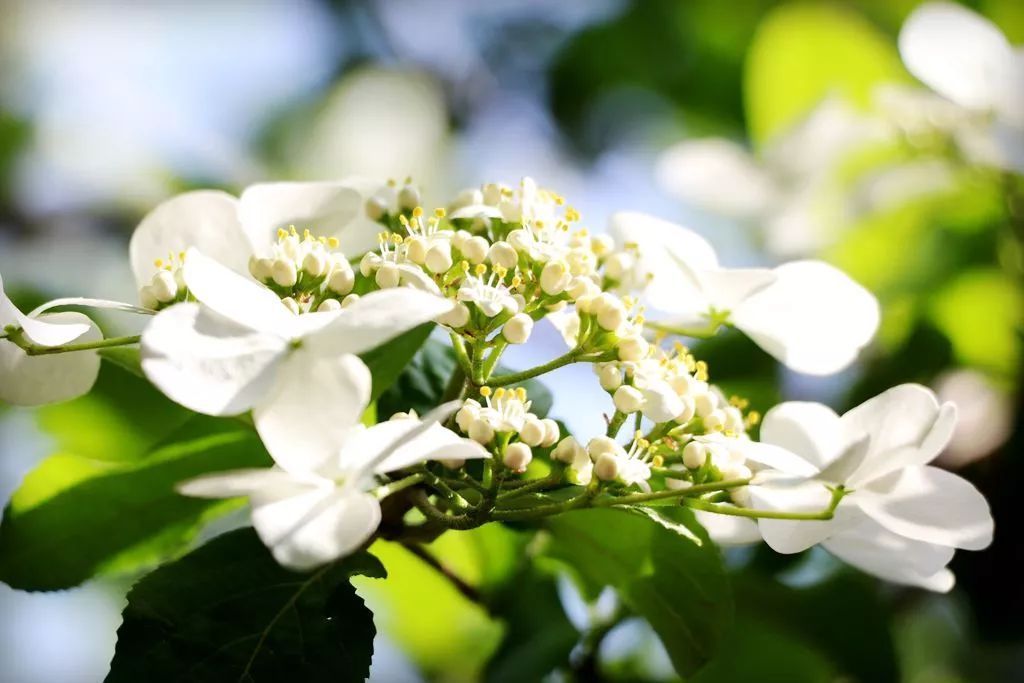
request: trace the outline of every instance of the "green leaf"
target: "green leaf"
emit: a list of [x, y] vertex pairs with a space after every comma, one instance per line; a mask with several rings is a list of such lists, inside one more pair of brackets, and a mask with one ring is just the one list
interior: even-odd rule
[[[385, 418], [397, 412], [415, 410], [421, 415], [439, 404], [456, 363], [452, 349], [447, 343], [436, 340], [428, 340], [406, 366], [392, 386], [381, 394], [378, 403], [379, 414]], [[532, 403], [531, 411], [541, 417], [546, 416], [551, 409], [553, 398], [549, 390], [538, 380], [528, 380], [517, 385], [525, 388]], [[499, 375], [512, 372], [499, 364], [494, 374]]]
[[414, 328], [384, 344], [361, 355], [361, 357], [370, 370], [373, 378], [372, 391], [372, 400], [375, 400], [393, 385], [427, 339], [434, 326], [431, 322]]
[[115, 347], [97, 350], [97, 352], [103, 360], [107, 361], [140, 378], [145, 378], [141, 365], [141, 354], [139, 346], [124, 346], [122, 347]]
[[379, 578], [386, 574], [378, 560], [367, 553], [353, 555], [310, 574], [293, 573], [279, 566], [250, 528], [224, 534], [177, 561], [161, 567], [141, 580], [129, 593], [107, 682], [213, 681], [363, 681], [369, 673], [375, 630], [373, 616], [348, 580], [355, 574]]
[[103, 461], [60, 453], [47, 459], [28, 475], [7, 506], [0, 528], [0, 579], [13, 587], [26, 590], [52, 590], [72, 587], [94, 576], [127, 573], [156, 564], [183, 551], [208, 520], [239, 505], [238, 501], [212, 501], [183, 497], [174, 490], [176, 483], [207, 472], [239, 468], [268, 466], [272, 461], [254, 433], [229, 422], [197, 417], [165, 444], [130, 462]]
[[613, 586], [630, 609], [647, 620], [661, 639], [678, 673], [689, 677], [711, 659], [732, 619], [732, 597], [720, 554], [690, 512], [683, 507], [665, 506], [639, 513], [635, 510], [599, 509], [580, 510], [553, 517], [545, 523], [553, 538], [546, 554], [567, 564], [579, 578], [585, 595], [593, 597], [605, 586]]

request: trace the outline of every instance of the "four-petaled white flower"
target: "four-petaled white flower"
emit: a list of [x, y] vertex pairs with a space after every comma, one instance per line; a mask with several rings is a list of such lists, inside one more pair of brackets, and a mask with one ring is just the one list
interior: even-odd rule
[[189, 496], [219, 498], [246, 496], [250, 499], [253, 527], [281, 565], [297, 570], [308, 570], [353, 552], [372, 536], [381, 521], [380, 501], [372, 492], [377, 485], [376, 476], [403, 469], [435, 459], [473, 459], [490, 457], [489, 453], [476, 442], [460, 437], [438, 423], [452, 411], [448, 409], [425, 416], [422, 422], [414, 417], [395, 419], [366, 428], [351, 420], [339, 425], [342, 429], [330, 452], [322, 460], [310, 460], [301, 443], [287, 443], [287, 452], [277, 451], [289, 465], [289, 469], [279, 468], [242, 470], [208, 475], [181, 484], [178, 491]]
[[159, 313], [142, 335], [142, 367], [148, 378], [170, 398], [195, 411], [212, 415], [234, 415], [251, 410], [260, 436], [278, 464], [288, 470], [323, 461], [349, 426], [357, 421], [370, 396], [371, 372], [356, 355], [378, 346], [401, 333], [451, 310], [451, 301], [409, 287], [370, 293], [340, 311], [294, 315], [272, 291], [238, 274], [193, 249], [188, 254], [183, 268], [192, 293], [200, 303], [179, 303]]
[[927, 464], [942, 451], [952, 434], [956, 419], [955, 407], [949, 403], [940, 405], [931, 391], [918, 385], [908, 384], [894, 387], [840, 416], [821, 404], [788, 401], [775, 407], [765, 417], [761, 431], [763, 441], [789, 450], [801, 458], [800, 463], [773, 463], [777, 471], [761, 473], [749, 488], [752, 508], [810, 513], [828, 508], [832, 494], [828, 487], [844, 486], [847, 490], [830, 521], [759, 520], [759, 527], [766, 542], [779, 553], [800, 552], [818, 543], [849, 564], [888, 580], [947, 592], [955, 579], [946, 567], [956, 548], [979, 550], [990, 545], [994, 526], [987, 502], [974, 486], [956, 475]]
[[514, 313], [519, 310], [519, 305], [507, 287], [498, 281], [496, 276], [492, 275], [490, 282], [475, 276], [466, 276], [457, 293], [458, 302], [473, 303], [488, 317], [493, 317], [503, 312]]
[[746, 334], [766, 351], [797, 372], [819, 375], [835, 373], [850, 364], [874, 335], [879, 323], [879, 306], [873, 295], [838, 269], [819, 261], [794, 261], [775, 268], [725, 268], [718, 264], [717, 256], [710, 244], [696, 233], [663, 220], [639, 213], [619, 213], [612, 217], [612, 231], [621, 243], [635, 244], [639, 251], [639, 266], [651, 277], [642, 295], [651, 308], [665, 316], [663, 323], [683, 327], [703, 327], [710, 323], [728, 323]]

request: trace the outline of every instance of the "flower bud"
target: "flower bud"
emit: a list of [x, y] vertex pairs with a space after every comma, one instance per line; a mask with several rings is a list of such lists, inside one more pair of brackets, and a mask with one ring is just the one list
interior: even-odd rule
[[521, 441], [532, 447], [539, 446], [545, 439], [545, 428], [541, 421], [534, 416], [530, 415], [525, 418], [523, 426], [519, 431], [519, 437]]
[[488, 252], [488, 258], [492, 264], [497, 265], [510, 270], [514, 268], [518, 262], [518, 255], [515, 249], [508, 242], [502, 241], [498, 241], [492, 244]]
[[298, 303], [294, 298], [290, 297], [284, 297], [281, 301], [289, 311], [296, 315], [298, 315], [302, 312]]
[[694, 396], [695, 408], [696, 415], [703, 418], [706, 417], [717, 408], [717, 399], [715, 395], [707, 390]]
[[488, 183], [482, 187], [482, 197], [485, 204], [496, 206], [502, 199], [502, 193], [501, 188], [498, 184], [492, 183]]
[[427, 247], [426, 241], [419, 235], [414, 235], [406, 239], [404, 243], [406, 250], [406, 255], [409, 260], [418, 265], [423, 265], [426, 259]]
[[541, 272], [540, 281], [541, 289], [546, 295], [555, 296], [561, 294], [566, 288], [570, 282], [571, 278], [568, 268], [564, 261], [558, 260], [548, 261]]
[[364, 277], [368, 277], [374, 273], [381, 263], [381, 257], [377, 254], [373, 252], [367, 252], [362, 258], [359, 265], [360, 271]]
[[585, 450], [573, 436], [567, 436], [559, 442], [557, 446], [552, 451], [551, 455], [555, 460], [566, 463], [572, 463], [581, 454], [589, 459]]
[[333, 312], [341, 310], [342, 307], [340, 302], [335, 299], [326, 299], [321, 302], [317, 308], [317, 312]]
[[483, 194], [479, 189], [473, 188], [461, 190], [454, 200], [452, 206], [453, 210], [467, 206], [479, 205], [483, 203]]
[[473, 236], [466, 240], [462, 248], [462, 253], [469, 262], [474, 265], [481, 263], [486, 259], [489, 245], [485, 238], [478, 236]]
[[724, 411], [720, 409], [714, 409], [707, 415], [703, 419], [705, 430], [709, 432], [716, 432], [724, 430], [726, 421], [726, 415]]
[[626, 319], [626, 310], [620, 299], [610, 294], [604, 293], [597, 299], [600, 303], [597, 307], [597, 322], [602, 329], [613, 332], [619, 329]]
[[739, 408], [732, 406], [726, 406], [724, 412], [726, 417], [724, 429], [735, 433], [742, 433], [745, 429], [744, 421], [742, 413]]
[[249, 259], [249, 270], [252, 276], [259, 282], [266, 282], [272, 278], [272, 259], [264, 258], [258, 258], [254, 256]]
[[585, 295], [584, 296], [578, 297], [575, 302], [577, 311], [581, 314], [590, 314], [594, 313], [594, 309], [598, 300], [596, 296]]
[[623, 361], [637, 361], [641, 360], [647, 356], [649, 349], [647, 341], [637, 334], [620, 339], [618, 343], [617, 350], [618, 358]]
[[399, 286], [401, 277], [400, 271], [397, 265], [393, 263], [387, 262], [382, 264], [375, 274], [375, 283], [382, 289], [393, 288]]
[[351, 293], [343, 298], [341, 302], [342, 309], [346, 308], [360, 299], [360, 294]]
[[634, 265], [634, 259], [630, 254], [621, 252], [610, 255], [605, 262], [605, 274], [613, 280], [622, 281]]
[[160, 303], [150, 285], [145, 285], [140, 289], [139, 296], [140, 302], [142, 307], [153, 310], [159, 307]]
[[479, 417], [480, 404], [472, 399], [466, 401], [462, 407], [457, 411], [455, 419], [458, 426], [463, 433], [468, 433], [472, 422]]
[[560, 434], [560, 428], [557, 422], [550, 418], [545, 418], [540, 421], [544, 427], [545, 434], [541, 446], [546, 448], [554, 445], [559, 440]]
[[294, 262], [289, 259], [275, 259], [271, 267], [272, 280], [281, 287], [292, 287], [296, 284], [298, 275]]
[[312, 250], [305, 255], [302, 262], [302, 268], [305, 273], [315, 278], [323, 276], [327, 271], [329, 264], [327, 254], [320, 250]]
[[522, 228], [518, 228], [509, 232], [506, 239], [511, 246], [517, 250], [522, 251], [529, 251], [530, 244], [533, 241], [528, 232], [528, 231]]
[[508, 445], [503, 456], [503, 464], [513, 471], [519, 473], [524, 472], [529, 464], [532, 460], [532, 449], [525, 443], [519, 442], [515, 442]]
[[462, 328], [469, 322], [470, 312], [468, 307], [463, 303], [457, 302], [453, 308], [448, 312], [443, 314], [436, 319], [437, 323], [448, 327], [454, 329]]
[[[670, 490], [680, 490], [692, 487], [694, 482], [688, 480], [675, 478], [666, 476], [665, 483], [666, 488]], [[674, 471], [683, 472], [685, 468], [682, 465], [676, 464], [670, 467], [669, 469]]]
[[349, 268], [341, 267], [343, 268], [337, 268], [330, 273], [327, 284], [330, 291], [343, 296], [350, 293], [355, 283], [355, 276], [353, 271]]
[[748, 485], [730, 490], [730, 497], [737, 506], [744, 507], [750, 507], [751, 503], [751, 498]]
[[614, 240], [608, 235], [602, 234], [591, 237], [591, 248], [594, 254], [598, 256], [601, 256], [611, 251], [614, 247]]
[[595, 370], [598, 376], [599, 382], [602, 388], [607, 391], [614, 391], [622, 385], [622, 373], [619, 367], [613, 363], [604, 363], [595, 366]]
[[708, 456], [708, 449], [702, 443], [695, 441], [691, 441], [684, 446], [682, 457], [683, 463], [687, 468], [696, 469], [703, 465]]
[[455, 232], [451, 240], [451, 243], [453, 247], [461, 252], [464, 252], [464, 246], [467, 240], [473, 236], [468, 231], [459, 229]]
[[421, 204], [421, 197], [419, 189], [415, 185], [407, 184], [401, 188], [398, 194], [398, 204], [401, 210], [412, 210]]
[[682, 411], [675, 417], [675, 421], [682, 425], [688, 422], [695, 416], [695, 403], [693, 398], [688, 395], [682, 395], [680, 399], [682, 406]]
[[644, 399], [643, 414], [651, 421], [657, 423], [663, 423], [674, 419], [683, 411], [684, 407], [680, 398], [667, 383], [659, 382], [643, 390]]
[[752, 471], [744, 465], [740, 464], [730, 464], [721, 470], [722, 477], [727, 480], [740, 479], [748, 479], [752, 477]]
[[577, 300], [583, 297], [590, 296], [595, 296], [600, 293], [600, 288], [589, 277], [581, 276], [576, 276], [571, 278], [566, 291], [573, 300]]
[[173, 274], [165, 270], [161, 270], [154, 275], [151, 281], [150, 287], [155, 298], [162, 303], [168, 303], [174, 301], [178, 292], [178, 287]]
[[614, 391], [613, 400], [616, 410], [628, 414], [636, 413], [642, 409], [644, 402], [644, 398], [642, 392], [635, 387], [628, 385], [623, 385]]
[[622, 454], [622, 449], [620, 445], [610, 437], [604, 436], [593, 437], [588, 443], [586, 450], [591, 459], [596, 461], [599, 456], [606, 453], [617, 455]]
[[534, 322], [531, 317], [523, 313], [517, 313], [505, 323], [502, 329], [502, 335], [510, 344], [521, 344], [526, 342], [529, 338], [532, 332]]
[[472, 421], [467, 432], [468, 436], [482, 445], [490, 443], [493, 438], [495, 433], [494, 429], [490, 422], [478, 416], [477, 418]]
[[385, 199], [375, 196], [368, 199], [365, 205], [365, 211], [368, 218], [372, 221], [379, 221], [384, 217], [388, 210], [388, 206], [384, 200]]
[[444, 239], [433, 243], [426, 252], [424, 261], [427, 269], [434, 273], [441, 273], [445, 272], [452, 267], [453, 261], [450, 243]]
[[580, 486], [586, 486], [590, 484], [593, 477], [593, 471], [594, 467], [593, 463], [584, 451], [581, 456], [574, 459], [570, 464], [566, 471], [566, 478], [569, 483]]
[[465, 459], [439, 459], [438, 461], [447, 469], [453, 470], [461, 468], [465, 463]]
[[610, 481], [614, 480], [619, 476], [621, 468], [619, 458], [610, 453], [602, 453], [594, 463], [594, 475], [603, 481]]

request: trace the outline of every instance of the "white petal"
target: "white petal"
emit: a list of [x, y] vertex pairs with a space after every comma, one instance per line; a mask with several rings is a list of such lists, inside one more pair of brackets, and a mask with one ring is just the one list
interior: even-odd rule
[[975, 109], [986, 109], [992, 107], [1000, 96], [1000, 89], [1007, 86], [1005, 82], [1007, 64], [1012, 58], [1012, 51], [1006, 38], [993, 23], [976, 13], [950, 2], [931, 2], [923, 5], [913, 12], [904, 23], [899, 36], [899, 49], [904, 62], [911, 73], [934, 90], [962, 106]]
[[701, 510], [694, 510], [694, 514], [698, 522], [704, 527], [712, 541], [720, 546], [731, 546], [752, 544], [761, 541], [761, 535], [757, 522], [748, 518], [718, 514]]
[[138, 288], [147, 285], [158, 270], [153, 261], [160, 259], [166, 262], [171, 254], [175, 257], [193, 247], [237, 272], [246, 273], [251, 249], [237, 216], [238, 202], [234, 197], [221, 191], [201, 190], [181, 194], [162, 203], [145, 216], [133, 233], [129, 247], [131, 265]]
[[779, 446], [768, 443], [754, 441], [750, 439], [727, 437], [715, 434], [697, 438], [701, 441], [719, 445], [736, 454], [763, 467], [789, 475], [800, 477], [809, 477], [817, 474], [818, 470], [813, 464], [800, 455]]
[[429, 322], [452, 309], [453, 304], [450, 300], [412, 288], [401, 287], [372, 292], [360, 298], [342, 310], [330, 324], [306, 337], [303, 343], [316, 353], [328, 354], [347, 353], [360, 353], [377, 347], [395, 337], [421, 324]]
[[571, 349], [575, 348], [578, 342], [580, 326], [580, 318], [578, 313], [574, 310], [563, 310], [550, 313], [545, 317], [555, 328], [568, 348]]
[[760, 435], [761, 441], [779, 446], [799, 456], [814, 465], [819, 472], [842, 453], [845, 442], [839, 416], [830, 408], [820, 403], [791, 401], [776, 405], [767, 412], [762, 421]]
[[[461, 437], [435, 421], [424, 431], [405, 441], [375, 468], [378, 473], [385, 473], [405, 468], [429, 460], [445, 459], [458, 460], [480, 459], [490, 457], [490, 453], [475, 441]], [[420, 422], [416, 420], [394, 420], [372, 427], [367, 431], [372, 433], [379, 427], [386, 427], [395, 423], [410, 422]]]
[[258, 469], [244, 469], [211, 474], [193, 478], [177, 485], [176, 489], [181, 495], [203, 498], [229, 498], [252, 495], [261, 492], [267, 495], [289, 495], [309, 486], [312, 482], [304, 482], [279, 469], [273, 468], [262, 468]]
[[750, 297], [773, 283], [777, 278], [773, 270], [758, 268], [719, 268], [696, 272], [710, 305], [719, 311], [731, 311], [736, 309]]
[[247, 277], [233, 271], [197, 250], [193, 249], [187, 252], [183, 273], [186, 284], [195, 298], [221, 315], [252, 330], [272, 332], [284, 336], [289, 336], [296, 325], [296, 316], [287, 309], [276, 294], [266, 287]]
[[257, 495], [252, 498], [252, 522], [258, 534], [281, 565], [296, 570], [308, 570], [342, 557], [354, 551], [370, 538], [380, 523], [381, 513], [379, 502], [371, 495], [349, 489], [329, 487], [312, 488], [298, 495]]
[[113, 310], [153, 316], [154, 311], [124, 302], [83, 297], [67, 297], [53, 300], [40, 305], [29, 313], [29, 317], [34, 317], [41, 313], [58, 307], [71, 306], [77, 306]]
[[198, 304], [181, 303], [164, 310], [154, 317], [142, 335], [142, 369], [151, 382], [173, 400], [195, 411], [212, 415], [235, 415], [249, 410], [272, 387], [276, 371], [286, 347], [286, 342], [277, 337], [247, 329]]
[[[0, 401], [14, 405], [32, 406], [68, 400], [87, 393], [92, 387], [98, 374], [101, 361], [96, 352], [91, 350], [40, 356], [28, 356], [24, 350], [9, 341], [0, 340]], [[40, 320], [33, 321], [54, 327], [84, 329], [84, 334], [67, 341], [88, 342], [103, 338], [98, 328], [84, 315], [74, 312], [43, 314]]]
[[732, 315], [731, 322], [765, 350], [794, 370], [809, 374], [822, 375], [834, 373], [848, 366], [874, 335], [879, 323], [879, 307], [874, 296], [839, 270], [823, 262], [802, 261], [785, 264], [775, 269], [777, 281], [747, 299]]
[[853, 493], [861, 509], [892, 532], [920, 541], [972, 550], [982, 550], [992, 542], [993, 522], [989, 506], [983, 495], [968, 481], [952, 473], [931, 466], [912, 466], [890, 474]]
[[669, 148], [659, 159], [656, 170], [656, 179], [663, 188], [683, 201], [718, 214], [735, 218], [752, 218], [766, 211], [777, 195], [777, 189], [770, 177], [758, 164], [749, 152], [739, 145], [727, 139], [711, 138], [681, 142]]
[[952, 548], [915, 541], [890, 532], [866, 516], [860, 522], [845, 529], [822, 544], [827, 550], [844, 561], [868, 573], [893, 582], [917, 586], [939, 592], [946, 592], [952, 588], [954, 581], [953, 576], [945, 567], [953, 557], [954, 552]]
[[63, 322], [56, 322], [56, 318], [51, 317], [47, 320], [40, 320], [22, 313], [6, 295], [3, 282], [2, 275], [0, 275], [0, 330], [9, 325], [14, 325], [21, 328], [30, 341], [45, 346], [55, 346], [68, 343], [88, 332], [93, 323], [83, 316], [79, 316], [75, 318], [62, 318]]
[[[831, 493], [821, 481], [777, 478], [748, 487], [752, 508], [788, 512], [813, 513], [827, 509], [831, 499]], [[844, 509], [850, 507], [841, 505], [833, 519], [825, 521], [813, 520], [792, 520], [760, 519], [758, 523], [761, 534], [768, 545], [777, 552], [787, 554], [803, 551], [825, 540], [843, 526], [846, 516], [858, 513], [854, 510]]]
[[664, 381], [658, 381], [644, 385], [641, 390], [644, 399], [642, 412], [645, 417], [656, 423], [668, 422], [681, 414], [685, 408], [683, 402], [673, 388]]
[[316, 236], [335, 237], [339, 239], [343, 251], [353, 246], [350, 238], [363, 235], [350, 235], [348, 229], [363, 212], [363, 200], [359, 192], [343, 182], [323, 181], [319, 182], [280, 182], [256, 184], [249, 187], [242, 193], [239, 202], [239, 215], [243, 228], [251, 241], [254, 249], [259, 252], [269, 246], [276, 238], [276, 230], [294, 225], [300, 230], [308, 229]]
[[407, 286], [435, 295], [441, 295], [441, 291], [439, 287], [420, 267], [407, 264], [399, 264], [398, 266], [401, 284]]
[[938, 455], [950, 439], [956, 422], [955, 408], [949, 403], [940, 405], [932, 390], [917, 384], [904, 384], [889, 389], [845, 413], [840, 420], [847, 434], [867, 434], [871, 439], [864, 462], [849, 483], [855, 486], [905, 466], [926, 464]]
[[368, 367], [357, 357], [349, 354], [321, 356], [303, 347], [291, 352], [282, 364], [272, 390], [253, 407], [254, 423], [265, 445], [277, 464], [292, 473], [310, 472], [340, 452], [348, 431], [358, 423], [369, 402], [372, 379]]

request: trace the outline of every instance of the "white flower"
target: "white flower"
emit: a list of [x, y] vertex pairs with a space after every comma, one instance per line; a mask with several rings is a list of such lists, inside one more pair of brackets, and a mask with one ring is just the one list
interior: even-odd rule
[[[308, 570], [353, 552], [372, 536], [381, 521], [380, 501], [372, 492], [376, 485], [375, 476], [410, 467], [430, 460], [484, 458], [490, 455], [476, 443], [458, 436], [440, 424], [436, 413], [424, 417], [422, 422], [414, 417], [395, 419], [366, 428], [354, 421], [345, 422], [330, 451], [319, 461], [310, 460], [299, 442], [290, 442], [287, 460], [304, 464], [290, 471], [279, 468], [244, 470], [208, 475], [180, 484], [179, 491], [185, 495], [212, 498], [248, 497], [251, 505], [253, 526], [279, 563], [294, 570]], [[358, 413], [367, 406], [363, 402]]]
[[[937, 93], [970, 112], [981, 115], [976, 124], [982, 139], [966, 147], [982, 150], [982, 161], [990, 161], [999, 166], [1024, 173], [1024, 53], [1012, 46], [997, 26], [983, 17], [959, 5], [947, 2], [931, 2], [918, 7], [905, 21], [899, 36], [900, 54], [908, 70]], [[976, 131], [958, 125], [953, 134], [979, 137]]]
[[641, 267], [651, 275], [643, 295], [651, 308], [664, 314], [666, 323], [683, 327], [702, 327], [711, 322], [727, 322], [743, 332], [766, 351], [797, 372], [820, 375], [833, 373], [849, 365], [873, 336], [879, 324], [878, 304], [873, 295], [839, 270], [819, 261], [796, 261], [774, 268], [722, 268], [711, 245], [697, 234], [682, 227], [641, 213], [619, 213], [612, 217], [612, 229], [621, 242], [638, 245]]
[[492, 274], [489, 281], [471, 275], [464, 278], [457, 293], [457, 301], [473, 303], [488, 317], [493, 317], [503, 312], [515, 313], [519, 310], [519, 306], [509, 289], [498, 280], [497, 276]]
[[[93, 386], [99, 371], [100, 359], [95, 351], [88, 350], [48, 355], [29, 356], [24, 349], [9, 340], [0, 338], [0, 401], [15, 405], [31, 406], [68, 400], [87, 393]], [[55, 303], [39, 307], [25, 316], [7, 297], [0, 275], [0, 334], [9, 326], [19, 328], [27, 340], [42, 346], [55, 346], [96, 341], [102, 338], [100, 331], [90, 319], [81, 313], [72, 312], [42, 313]]]
[[759, 527], [770, 547], [782, 553], [798, 552], [818, 543], [848, 563], [888, 580], [943, 591], [951, 589], [954, 578], [946, 568], [956, 548], [980, 550], [992, 542], [993, 522], [985, 498], [967, 481], [946, 471], [928, 465], [948, 443], [956, 423], [956, 410], [950, 403], [940, 405], [931, 391], [916, 384], [899, 385], [840, 416], [821, 404], [797, 402], [782, 403], [765, 415], [760, 438], [801, 457], [801, 463], [772, 463], [777, 472], [762, 472], [749, 488], [752, 508], [809, 512], [825, 510], [832, 496], [826, 486], [842, 485], [848, 490], [831, 521], [760, 520]]
[[213, 415], [235, 415], [251, 409], [258, 432], [277, 463], [288, 470], [324, 460], [349, 425], [357, 421], [370, 393], [371, 373], [355, 354], [374, 348], [405, 331], [451, 310], [451, 301], [407, 287], [367, 294], [337, 311], [294, 315], [272, 291], [191, 249], [184, 265], [191, 292], [202, 304], [180, 303], [157, 314], [142, 336], [142, 367], [148, 378], [172, 399], [195, 411]]

